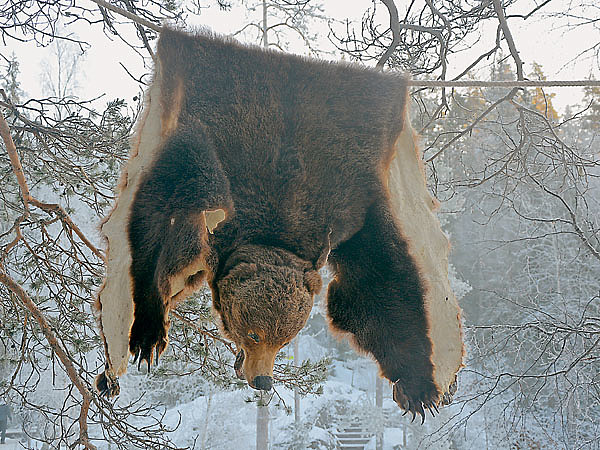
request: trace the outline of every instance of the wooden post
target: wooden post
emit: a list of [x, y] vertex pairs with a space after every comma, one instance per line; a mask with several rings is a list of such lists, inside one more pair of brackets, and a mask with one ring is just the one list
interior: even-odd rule
[[209, 394], [207, 401], [205, 418], [203, 427], [201, 443], [201, 450], [206, 450], [207, 436], [208, 427], [209, 423], [211, 408], [212, 399], [213, 395], [212, 391], [210, 391]]
[[268, 450], [269, 446], [269, 411], [267, 401], [268, 395], [261, 391], [260, 392], [260, 398], [257, 404], [256, 440], [256, 450]]
[[[300, 397], [299, 392], [297, 386], [294, 389], [294, 413], [295, 423], [297, 427], [300, 422]], [[293, 350], [294, 354], [294, 365], [300, 365], [299, 346], [299, 337], [297, 336], [294, 340], [294, 346]]]
[[378, 412], [380, 419], [381, 417], [382, 423], [378, 425], [378, 430], [376, 436], [376, 450], [383, 450], [383, 443], [385, 424], [383, 414], [383, 382], [380, 376], [376, 375], [376, 405]]

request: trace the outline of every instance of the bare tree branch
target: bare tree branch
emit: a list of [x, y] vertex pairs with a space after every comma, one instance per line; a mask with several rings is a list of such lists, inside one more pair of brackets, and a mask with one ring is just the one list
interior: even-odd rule
[[398, 13], [396, 6], [393, 0], [381, 0], [386, 6], [388, 8], [390, 20], [390, 29], [392, 30], [393, 38], [392, 42], [384, 54], [380, 58], [376, 65], [377, 68], [382, 68], [388, 59], [395, 51], [400, 39], [400, 31]]

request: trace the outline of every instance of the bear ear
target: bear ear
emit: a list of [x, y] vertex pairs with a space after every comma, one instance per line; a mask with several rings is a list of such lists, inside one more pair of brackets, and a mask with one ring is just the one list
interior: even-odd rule
[[322, 287], [322, 280], [319, 274], [316, 270], [307, 270], [304, 274], [304, 283], [309, 292], [314, 295], [319, 293]]
[[235, 277], [239, 280], [245, 280], [255, 275], [258, 269], [257, 265], [254, 263], [249, 263], [244, 262], [237, 264], [234, 268], [234, 270], [230, 271], [230, 274], [235, 274]]

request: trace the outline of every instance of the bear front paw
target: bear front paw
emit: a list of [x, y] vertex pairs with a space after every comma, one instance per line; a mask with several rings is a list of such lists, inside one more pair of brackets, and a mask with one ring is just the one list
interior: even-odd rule
[[138, 371], [141, 367], [142, 361], [146, 361], [148, 373], [149, 371], [154, 360], [156, 366], [160, 356], [167, 346], [168, 342], [168, 325], [160, 321], [142, 320], [142, 317], [136, 317], [132, 326], [129, 341], [129, 348], [134, 357], [133, 363], [138, 362]]
[[413, 422], [417, 414], [421, 415], [422, 424], [425, 420], [425, 409], [429, 410], [433, 417], [435, 412], [439, 412], [437, 406], [440, 401], [440, 393], [432, 380], [422, 380], [410, 382], [399, 379], [393, 384], [393, 399], [406, 413], [411, 412]]

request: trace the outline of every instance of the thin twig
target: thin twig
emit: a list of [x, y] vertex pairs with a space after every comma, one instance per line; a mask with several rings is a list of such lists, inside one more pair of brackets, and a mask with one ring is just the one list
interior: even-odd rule
[[[583, 87], [587, 86], [600, 87], [600, 81], [592, 80], [560, 80], [554, 81], [532, 80], [524, 80], [522, 69], [523, 63], [520, 58], [505, 17], [498, 0], [494, 0], [494, 5], [498, 4], [500, 12], [498, 16], [506, 40], [509, 46], [513, 58], [517, 64], [517, 76], [519, 81], [482, 81], [468, 80], [464, 81], [456, 80], [452, 81], [440, 80], [408, 80], [408, 85], [418, 87]], [[387, 7], [390, 14], [390, 27], [394, 36], [392, 43], [378, 61], [376, 67], [381, 68], [394, 51], [399, 43], [399, 32], [401, 28], [431, 32], [436, 29], [407, 24], [399, 24], [397, 9], [393, 0], [381, 0]], [[157, 32], [162, 32], [163, 28], [128, 11], [101, 0], [91, 0], [98, 5], [130, 19], [136, 23], [147, 27]]]
[[514, 61], [515, 61], [516, 67], [517, 79], [521, 81], [524, 79], [523, 70], [523, 62], [520, 57], [519, 53], [517, 49], [511, 32], [501, 4], [500, 0], [493, 0], [493, 5], [499, 21], [501, 25], [503, 33], [509, 47], [510, 52]]
[[87, 427], [87, 416], [91, 401], [92, 395], [83, 381], [78, 374], [76, 369], [65, 351], [60, 345], [56, 337], [44, 315], [22, 287], [5, 272], [4, 267], [0, 264], [0, 283], [2, 283], [22, 301], [25, 306], [32, 314], [40, 326], [41, 330], [56, 356], [57, 355], [70, 379], [79, 391], [83, 399], [80, 411], [79, 418], [80, 437], [77, 443], [82, 445], [88, 449], [96, 449], [96, 447], [89, 442]]
[[237, 354], [232, 344], [224, 339], [206, 330], [194, 323], [184, 317], [179, 313], [175, 310], [171, 309], [170, 314], [171, 314], [185, 324], [196, 330], [199, 333], [206, 336], [211, 339], [218, 341], [224, 344], [233, 355]]
[[540, 182], [530, 175], [530, 179], [541, 189], [548, 194], [559, 200], [567, 211], [571, 219], [570, 222], [579, 238], [594, 257], [600, 261], [600, 252], [592, 245], [582, 229], [577, 222], [577, 218], [573, 210], [569, 205], [564, 199], [563, 197], [543, 186]]
[[28, 215], [28, 205], [31, 204], [47, 212], [56, 214], [64, 224], [66, 224], [97, 257], [104, 261], [105, 257], [101, 251], [94, 246], [73, 221], [61, 205], [50, 203], [44, 203], [31, 196], [19, 157], [7, 123], [2, 114], [0, 114], [0, 135], [5, 144], [6, 150], [9, 156], [14, 173], [20, 186], [22, 199], [25, 207], [25, 219]]
[[515, 96], [518, 91], [518, 88], [513, 88], [507, 95], [501, 98], [493, 103], [466, 128], [449, 141], [432, 156], [425, 161], [429, 163], [436, 158], [455, 142], [462, 137], [472, 132], [475, 126], [500, 104], [506, 101], [511, 99]]

